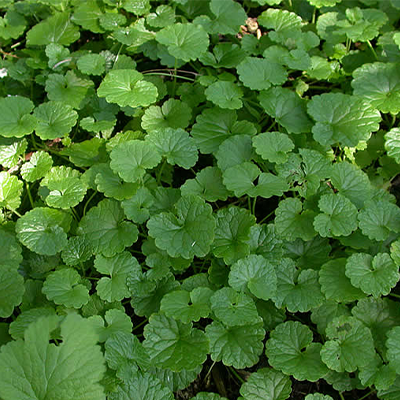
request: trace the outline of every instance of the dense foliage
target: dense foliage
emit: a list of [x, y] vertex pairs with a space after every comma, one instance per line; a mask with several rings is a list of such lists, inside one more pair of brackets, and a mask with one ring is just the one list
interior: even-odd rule
[[0, 399], [5, 400], [123, 400], [220, 399], [263, 400], [400, 399], [400, 209], [397, 204], [400, 151], [400, 130], [397, 118], [400, 108], [400, 0], [22, 0], [0, 0], [0, 338]]

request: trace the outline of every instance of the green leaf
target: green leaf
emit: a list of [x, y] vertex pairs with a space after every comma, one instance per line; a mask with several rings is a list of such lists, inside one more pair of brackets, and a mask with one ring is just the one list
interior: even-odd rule
[[193, 195], [180, 198], [174, 207], [174, 212], [165, 212], [152, 216], [147, 223], [149, 231], [149, 235], [154, 238], [157, 246], [161, 249], [166, 251], [172, 257], [182, 257], [188, 260], [194, 256], [203, 257], [209, 252], [211, 244], [214, 238], [215, 219], [212, 215], [212, 209], [210, 205], [205, 203], [202, 199]]
[[28, 144], [26, 139], [21, 140], [12, 138], [5, 138], [0, 136], [0, 163], [3, 167], [10, 168], [14, 167], [19, 163], [20, 159], [24, 157]]
[[5, 13], [3, 17], [0, 17], [0, 37], [5, 40], [16, 39], [23, 34], [26, 28], [27, 22], [25, 18], [19, 13], [12, 9], [11, 9]]
[[30, 160], [26, 163], [22, 165], [21, 170], [21, 175], [24, 180], [28, 182], [34, 182], [44, 177], [50, 170], [53, 164], [53, 161], [51, 157], [47, 152], [43, 151], [38, 151], [33, 153], [32, 154]]
[[22, 137], [31, 133], [32, 133], [36, 126], [36, 118], [30, 114], [34, 107], [33, 102], [27, 98], [19, 96], [8, 96], [10, 97], [0, 98], [0, 113], [2, 117], [0, 121], [0, 136], [9, 137]]
[[50, 301], [54, 301], [54, 303], [68, 307], [77, 309], [80, 308], [89, 301], [89, 291], [87, 287], [79, 282], [81, 281], [81, 277], [77, 271], [72, 268], [63, 268], [50, 273], [44, 282], [42, 291]]
[[145, 107], [153, 103], [157, 100], [158, 92], [156, 86], [149, 82], [144, 80], [142, 74], [135, 70], [121, 69], [116, 70], [111, 70], [105, 77], [97, 90], [98, 97], [105, 97], [108, 103], [115, 103], [122, 107], [128, 106], [133, 107], [141, 106]]
[[313, 225], [317, 232], [323, 237], [348, 236], [355, 230], [356, 230], [358, 225], [357, 220], [358, 209], [347, 198], [340, 194], [329, 194], [321, 196], [321, 197], [318, 203], [318, 208], [323, 212], [315, 217]]
[[94, 264], [95, 269], [100, 273], [104, 275], [108, 275], [111, 277], [101, 277], [96, 286], [97, 293], [101, 299], [109, 302], [120, 301], [130, 295], [126, 282], [127, 278], [130, 273], [138, 273], [142, 271], [137, 260], [129, 252], [125, 251], [110, 257], [105, 257], [101, 255], [97, 255]]
[[64, 249], [67, 244], [67, 235], [72, 219], [70, 215], [58, 210], [38, 207], [28, 212], [17, 220], [15, 228], [19, 241], [33, 252], [44, 255], [54, 255]]
[[311, 240], [316, 234], [312, 224], [315, 216], [314, 212], [310, 210], [304, 210], [301, 201], [297, 198], [289, 198], [280, 201], [278, 207], [275, 212], [276, 215], [275, 220], [275, 224], [278, 235], [279, 235], [287, 240], [292, 241], [297, 238], [300, 238], [306, 241]]
[[358, 301], [356, 306], [351, 311], [354, 317], [355, 317], [371, 330], [372, 335], [374, 339], [375, 346], [379, 353], [385, 354], [386, 350], [385, 344], [387, 339], [388, 332], [394, 327], [400, 325], [400, 311], [397, 305], [397, 302], [390, 300], [387, 297], [383, 298], [374, 298], [370, 296]]
[[114, 370], [121, 371], [123, 368], [131, 366], [137, 366], [143, 369], [148, 369], [150, 365], [150, 360], [146, 350], [143, 348], [142, 344], [137, 337], [130, 333], [127, 333], [123, 331], [120, 331], [108, 338], [105, 344], [105, 358], [109, 367]]
[[[72, 107], [78, 109], [83, 107], [85, 98], [88, 93], [89, 89], [93, 86], [93, 82], [91, 80], [79, 78], [73, 71], [68, 70], [65, 75], [57, 74], [50, 74], [47, 79], [45, 89], [49, 99], [55, 101], [67, 104]], [[68, 121], [72, 121], [72, 115], [64, 116], [61, 115], [60, 119], [67, 119]]]
[[[308, 394], [305, 398], [305, 400], [333, 400], [333, 398], [332, 397], [328, 395], [324, 395], [319, 393], [316, 393], [312, 394]], [[315, 1], [320, 1], [318, 0], [312, 0]], [[334, 1], [336, 0], [332, 0]]]
[[80, 35], [78, 27], [72, 24], [70, 20], [70, 15], [66, 13], [56, 13], [56, 14], [37, 24], [30, 30], [26, 34], [28, 45], [44, 46], [50, 43], [57, 43], [63, 45], [68, 45], [79, 39]]
[[228, 400], [224, 397], [221, 397], [219, 394], [207, 392], [198, 392], [196, 396], [191, 399], [192, 400]]
[[263, 256], [252, 254], [235, 262], [232, 266], [229, 273], [229, 285], [238, 291], [243, 291], [247, 289], [255, 296], [260, 299], [267, 300], [273, 297], [277, 288], [277, 282], [276, 273], [273, 264], [267, 261]]
[[78, 69], [83, 73], [89, 75], [97, 75], [95, 76], [101, 75], [105, 72], [105, 68], [106, 60], [102, 55], [98, 54], [86, 54], [78, 59], [77, 64]]
[[394, 368], [397, 374], [399, 373], [400, 369], [399, 355], [400, 353], [400, 343], [399, 339], [400, 327], [395, 325], [387, 334], [387, 339], [386, 343], [387, 351], [387, 357], [389, 361], [389, 365]]
[[386, 63], [377, 62], [369, 64], [365, 64], [353, 71], [353, 79], [351, 83], [354, 90], [354, 94], [361, 97], [380, 111], [384, 113], [389, 113], [397, 114], [400, 110], [400, 98], [398, 91], [400, 88], [400, 69], [398, 65], [394, 63]]
[[125, 247], [128, 247], [135, 243], [138, 237], [138, 231], [136, 227], [133, 223], [124, 220], [125, 218], [124, 212], [118, 202], [106, 199], [101, 201], [96, 207], [92, 207], [80, 221], [77, 233], [83, 236], [92, 247], [95, 254], [101, 254], [107, 257], [111, 257], [123, 251]]
[[96, 185], [98, 191], [104, 193], [105, 196], [114, 198], [118, 200], [122, 200], [127, 199], [131, 197], [136, 193], [138, 189], [139, 183], [129, 183], [122, 180], [119, 175], [113, 172], [109, 165], [110, 164], [96, 164], [95, 175], [94, 181]]
[[69, 156], [70, 162], [79, 167], [89, 167], [95, 164], [108, 161], [108, 157], [106, 156], [104, 147], [105, 141], [98, 137], [94, 137], [94, 138], [77, 143], [72, 143], [69, 147], [62, 150], [61, 154]]
[[328, 368], [321, 362], [320, 352], [322, 345], [319, 343], [313, 343], [313, 336], [312, 332], [307, 326], [295, 321], [288, 321], [279, 325], [271, 332], [270, 337], [266, 343], [266, 354], [271, 365], [287, 375], [291, 375], [297, 380], [306, 380], [315, 382], [327, 374]]
[[162, 28], [175, 23], [175, 12], [173, 8], [169, 6], [165, 5], [161, 5], [157, 7], [154, 13], [147, 14], [146, 20], [147, 24], [153, 27], [158, 28]]
[[291, 312], [306, 312], [321, 305], [325, 299], [321, 291], [320, 285], [318, 282], [318, 271], [307, 269], [298, 272], [295, 264], [293, 260], [284, 257], [275, 267], [277, 279], [277, 289], [272, 299], [275, 304], [278, 308], [284, 306]]
[[170, 99], [163, 103], [162, 107], [156, 106], [151, 106], [147, 108], [143, 116], [141, 125], [147, 132], [151, 132], [155, 130], [167, 128], [172, 128], [176, 129], [180, 128], [185, 129], [188, 125], [191, 119], [192, 113], [192, 109], [185, 103], [179, 100], [174, 99]]
[[0, 228], [0, 242], [2, 243], [2, 247], [3, 251], [0, 255], [0, 265], [4, 265], [11, 267], [16, 267], [13, 269], [18, 269], [19, 265], [23, 261], [22, 252], [22, 247], [18, 244], [14, 235]]
[[129, 374], [129, 379], [125, 381], [117, 387], [115, 392], [108, 394], [108, 400], [128, 400], [132, 399], [139, 400], [173, 400], [174, 396], [171, 390], [165, 386], [162, 381], [148, 372], [137, 372]]
[[154, 198], [148, 189], [144, 187], [140, 187], [133, 196], [121, 202], [121, 204], [127, 218], [138, 224], [142, 224], [148, 220], [150, 216], [150, 209], [154, 203]]
[[246, 19], [247, 17], [246, 13], [240, 4], [232, 0], [211, 0], [210, 5], [210, 9], [215, 18], [212, 19], [206, 28], [209, 33], [214, 34], [225, 34], [236, 35], [239, 31], [241, 25], [245, 24]]
[[233, 68], [237, 66], [246, 56], [246, 54], [238, 45], [227, 42], [221, 42], [216, 45], [212, 48], [213, 53], [209, 52], [202, 55], [199, 59], [204, 65], [208, 65], [217, 68]]
[[244, 325], [227, 327], [219, 322], [215, 321], [206, 326], [206, 335], [210, 342], [210, 349], [211, 359], [217, 362], [222, 361], [224, 365], [240, 369], [250, 367], [256, 364], [258, 361], [263, 349], [263, 341], [265, 333], [262, 320], [260, 317], [258, 321], [248, 325]]
[[4, 400], [57, 398], [61, 397], [66, 400], [105, 400], [104, 388], [99, 383], [105, 371], [103, 357], [100, 347], [96, 345], [97, 337], [91, 328], [90, 323], [76, 314], [68, 314], [61, 324], [61, 332], [62, 342], [57, 346], [49, 342], [51, 333], [58, 327], [59, 318], [55, 316], [44, 317], [31, 324], [24, 333], [25, 340], [13, 341], [3, 346], [0, 353], [0, 365], [2, 370], [7, 371], [0, 378], [0, 395]]
[[266, 91], [262, 91], [258, 97], [259, 100], [266, 113], [272, 117], [290, 133], [306, 133], [310, 131], [313, 124], [306, 112], [306, 101], [302, 99], [294, 92], [287, 88], [275, 87]]
[[358, 208], [362, 208], [364, 202], [372, 196], [372, 190], [370, 182], [367, 175], [357, 166], [348, 162], [341, 162], [333, 164], [331, 175], [331, 181], [335, 188], [343, 195], [353, 202], [354, 205]]
[[365, 203], [365, 207], [360, 211], [358, 216], [359, 222], [359, 226], [363, 234], [367, 236], [372, 240], [382, 241], [387, 239], [391, 232], [400, 232], [400, 209], [395, 204], [380, 200], [370, 200]]
[[[260, 169], [254, 164], [250, 162], [244, 162], [244, 163], [231, 167], [224, 171], [223, 176], [223, 183], [228, 189], [234, 192], [237, 197], [240, 197], [246, 194], [251, 197], [255, 197], [260, 196], [260, 197], [269, 198], [273, 196], [282, 196], [283, 193], [289, 189], [289, 186], [283, 178], [274, 175], [270, 173], [262, 173]], [[258, 179], [257, 186], [253, 183]]]
[[253, 225], [250, 229], [250, 237], [249, 241], [250, 251], [253, 254], [258, 254], [263, 256], [268, 262], [273, 262], [282, 258], [283, 251], [282, 246], [282, 241], [277, 235], [275, 227], [273, 224], [265, 224], [261, 225]]
[[112, 337], [121, 333], [131, 333], [133, 326], [130, 316], [123, 311], [118, 309], [111, 309], [106, 311], [104, 319], [98, 315], [92, 316], [88, 318], [92, 325], [93, 329], [97, 334], [99, 338], [99, 342], [105, 342], [108, 338]]
[[195, 368], [206, 360], [209, 349], [209, 343], [205, 334], [201, 331], [192, 327], [192, 324], [184, 324], [171, 318], [169, 318], [162, 314], [153, 314], [144, 329], [144, 335], [145, 339], [143, 345], [147, 350], [150, 356], [152, 364], [156, 363], [159, 367], [168, 368], [174, 371], [178, 372], [184, 369], [190, 370]]
[[283, 66], [273, 61], [263, 58], [264, 59], [253, 57], [248, 57], [237, 66], [237, 71], [240, 79], [246, 87], [248, 87], [253, 90], [264, 90], [269, 89], [271, 85], [283, 85], [287, 78], [287, 72]]
[[92, 249], [88, 242], [84, 238], [80, 236], [73, 236], [68, 239], [67, 246], [62, 250], [61, 255], [63, 262], [67, 265], [72, 266], [76, 266], [81, 264], [87, 261], [91, 258], [92, 254]]
[[387, 154], [388, 156], [393, 158], [399, 165], [400, 161], [400, 129], [398, 128], [394, 128], [385, 134], [385, 149], [387, 150]]
[[253, 135], [257, 132], [253, 124], [247, 121], [237, 121], [237, 113], [233, 110], [224, 110], [216, 107], [214, 108], [207, 108], [196, 118], [196, 122], [191, 130], [191, 134], [195, 141], [201, 153], [207, 154], [217, 151], [222, 142], [231, 136], [238, 135]]
[[156, 40], [161, 44], [167, 46], [168, 52], [177, 59], [180, 59], [186, 62], [196, 59], [206, 52], [209, 44], [209, 39], [207, 33], [201, 26], [190, 23], [175, 23], [160, 30], [156, 35]]
[[216, 217], [215, 237], [213, 243], [212, 251], [215, 256], [223, 258], [225, 263], [229, 265], [244, 257], [250, 253], [250, 248], [248, 242], [250, 235], [250, 230], [253, 225], [255, 225], [255, 217], [247, 210], [234, 206], [222, 209], [217, 212]]
[[346, 263], [346, 275], [351, 281], [352, 285], [359, 288], [368, 295], [372, 295], [376, 298], [380, 296], [389, 294], [391, 290], [397, 283], [400, 277], [398, 268], [387, 253], [379, 253], [373, 257], [373, 256], [363, 253], [357, 253], [350, 256]]
[[99, 23], [99, 18], [103, 15], [102, 8], [96, 1], [92, 0], [88, 0], [88, 1], [77, 3], [74, 9], [74, 13], [72, 17], [72, 21], [76, 24], [80, 25], [83, 29], [91, 31], [95, 33], [102, 33], [104, 32]]
[[165, 158], [170, 165], [177, 165], [183, 168], [188, 169], [194, 166], [198, 159], [198, 155], [197, 148], [194, 142], [193, 138], [191, 138], [187, 132], [182, 129], [164, 128], [150, 132], [146, 137], [146, 141], [154, 145], [160, 155]]
[[[6, 264], [0, 263], [0, 286], [2, 289], [0, 293], [0, 317], [7, 318], [11, 316], [14, 310], [14, 307], [18, 306], [22, 301], [25, 290], [24, 283], [24, 278], [17, 270], [18, 264], [17, 266]], [[1, 352], [0, 354], [0, 366], [1, 364]], [[0, 390], [1, 393], [1, 387]]]
[[370, 330], [359, 321], [353, 317], [347, 316], [341, 316], [334, 319], [327, 327], [326, 332], [328, 339], [324, 344], [321, 351], [321, 357], [324, 363], [331, 369], [338, 372], [353, 372], [360, 368], [365, 366], [373, 360], [375, 356], [375, 352], [373, 340]]
[[250, 325], [253, 323], [257, 323], [258, 319], [258, 311], [252, 298], [242, 292], [238, 293], [233, 288], [225, 287], [214, 293], [211, 297], [211, 308], [216, 317], [226, 326]]
[[168, 317], [180, 320], [184, 323], [188, 323], [192, 321], [196, 322], [200, 320], [200, 318], [207, 318], [211, 311], [210, 306], [210, 297], [213, 292], [211, 289], [204, 287], [198, 287], [189, 292], [185, 290], [174, 291], [166, 294], [163, 298], [161, 302], [160, 310]]
[[251, 374], [247, 381], [240, 387], [240, 393], [243, 397], [244, 400], [284, 400], [288, 399], [291, 393], [291, 382], [290, 378], [278, 371], [268, 368], [261, 368]]
[[161, 156], [155, 146], [151, 143], [138, 140], [132, 140], [116, 145], [110, 153], [111, 160], [110, 165], [112, 170], [117, 173], [125, 182], [136, 182], [143, 179], [147, 169], [155, 168], [161, 160]]
[[233, 82], [225, 81], [218, 80], [206, 88], [205, 94], [208, 100], [223, 109], [230, 109], [232, 110], [241, 108], [243, 104], [241, 98], [243, 97], [243, 93], [242, 89]]
[[379, 111], [366, 102], [361, 98], [340, 93], [325, 93], [318, 96], [313, 96], [308, 105], [308, 112], [316, 122], [312, 130], [313, 135], [315, 140], [323, 145], [333, 145], [338, 143], [343, 146], [355, 147], [362, 140], [368, 140], [372, 132], [378, 131], [381, 118]]
[[16, 210], [20, 206], [21, 202], [21, 198], [23, 187], [23, 183], [15, 175], [11, 175], [7, 172], [1, 171], [0, 174], [0, 208], [4, 207], [12, 210]]
[[223, 183], [222, 177], [222, 173], [218, 167], [206, 167], [196, 174], [196, 177], [193, 179], [188, 179], [180, 188], [181, 192], [183, 196], [187, 195], [194, 194], [200, 197], [209, 202], [215, 202], [219, 200], [225, 201], [228, 197], [230, 192], [226, 188]]
[[352, 285], [349, 278], [345, 275], [346, 262], [346, 258], [338, 258], [329, 261], [322, 266], [319, 275], [319, 282], [321, 285], [321, 289], [328, 300], [334, 300], [341, 303], [351, 303], [366, 296], [364, 294], [359, 288]]
[[[76, 170], [72, 170], [70, 168], [60, 167], [53, 167], [46, 175], [44, 179], [41, 182], [41, 187], [46, 187], [49, 191], [45, 199], [47, 206], [59, 208], [68, 209], [77, 205], [82, 201], [86, 193], [87, 188], [79, 176]], [[71, 170], [71, 172], [67, 171]]]
[[230, 167], [250, 161], [253, 156], [252, 138], [248, 135], [235, 135], [228, 138], [222, 142], [215, 154], [219, 168], [224, 171]]
[[289, 152], [294, 149], [294, 144], [287, 134], [273, 131], [259, 134], [253, 137], [252, 140], [255, 151], [265, 160], [276, 163], [283, 163], [287, 160]]

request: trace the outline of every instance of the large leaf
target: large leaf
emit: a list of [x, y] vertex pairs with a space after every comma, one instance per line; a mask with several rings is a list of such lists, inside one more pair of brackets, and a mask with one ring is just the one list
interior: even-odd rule
[[103, 356], [100, 347], [96, 345], [97, 337], [91, 328], [90, 323], [76, 314], [68, 314], [61, 324], [61, 334], [62, 342], [58, 347], [49, 342], [51, 333], [57, 329], [59, 318], [55, 316], [44, 317], [31, 324], [24, 333], [24, 340], [13, 341], [2, 347], [0, 353], [0, 367], [4, 372], [0, 377], [0, 396], [5, 400], [37, 400], [62, 398], [66, 400], [105, 400], [104, 387], [99, 383], [105, 371]]
[[193, 195], [181, 197], [174, 207], [174, 212], [165, 212], [152, 216], [147, 224], [149, 231], [149, 235], [155, 238], [156, 245], [161, 249], [166, 251], [170, 256], [175, 257], [179, 256], [188, 259], [197, 256], [201, 257], [206, 255], [209, 251], [214, 238], [215, 219], [212, 215], [212, 209], [210, 205], [205, 203], [202, 199]]
[[116, 254], [123, 251], [125, 247], [131, 246], [138, 239], [138, 230], [134, 224], [125, 220], [124, 212], [118, 202], [106, 199], [101, 201], [96, 207], [91, 208], [87, 214], [81, 219], [78, 230], [78, 234], [83, 236], [92, 247], [95, 254], [101, 254], [107, 257], [111, 257]]
[[154, 314], [149, 320], [149, 324], [145, 326], [144, 331], [145, 340], [143, 344], [148, 351], [152, 362], [163, 368], [168, 368], [174, 371], [180, 371], [184, 369], [190, 370], [195, 368], [206, 360], [207, 355], [209, 348], [208, 340], [203, 332], [192, 327], [192, 324], [184, 324], [171, 318], [169, 318], [162, 314]]

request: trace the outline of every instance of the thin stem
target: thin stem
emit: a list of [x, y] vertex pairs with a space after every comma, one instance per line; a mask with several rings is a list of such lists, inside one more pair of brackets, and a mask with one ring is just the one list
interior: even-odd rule
[[397, 298], [400, 298], [400, 295], [393, 293], [389, 293], [389, 297], [390, 296]]
[[38, 148], [33, 132], [31, 135], [32, 144], [35, 150], [39, 150], [39, 148]]
[[146, 319], [144, 320], [134, 327], [133, 330], [134, 331], [136, 330], [143, 325], [149, 321]]
[[267, 220], [271, 215], [275, 213], [275, 210], [272, 211], [259, 222], [259, 224], [261, 224]]
[[86, 214], [86, 210], [88, 206], [91, 201], [95, 196], [97, 193], [95, 190], [86, 202], [83, 209], [83, 216], [87, 215]]
[[256, 196], [253, 201], [252, 212], [252, 213], [255, 217], [255, 213], [257, 198], [257, 196]]
[[184, 70], [171, 68], [167, 68], [161, 69], [153, 69], [140, 72], [143, 74], [147, 74], [153, 72], [159, 72], [168, 71], [171, 73], [168, 75], [172, 76], [171, 72], [175, 72], [174, 73], [178, 72], [195, 75], [196, 76], [201, 76], [201, 74], [197, 73], [198, 72]]
[[32, 208], [34, 208], [34, 203], [31, 193], [30, 188], [28, 182], [25, 181], [25, 184], [29, 200]]
[[172, 88], [172, 98], [176, 97], [175, 96], [176, 91], [177, 75], [177, 66], [178, 60], [179, 59], [175, 58], [174, 74], [174, 78]]
[[191, 82], [195, 82], [195, 79], [186, 77], [180, 75], [176, 75], [165, 73], [148, 73], [143, 75], [149, 75], [149, 76], [153, 75], [154, 76], [165, 76], [178, 78], [184, 80], [190, 81]]
[[252, 208], [251, 199], [252, 198], [248, 197], [248, 208], [251, 213]]
[[10, 207], [7, 207], [7, 208], [19, 217], [22, 217], [22, 215], [14, 209]]
[[312, 18], [312, 19], [311, 23], [314, 24], [315, 24], [316, 20], [316, 17], [317, 9], [318, 8], [314, 7]]
[[366, 398], [372, 394], [377, 390], [374, 389], [372, 390], [357, 400], [362, 400]]
[[209, 369], [203, 380], [203, 382], [205, 382], [210, 374], [212, 370], [216, 363], [216, 362], [215, 360]]
[[369, 47], [374, 56], [377, 61], [379, 61], [379, 58], [372, 45], [370, 41], [368, 39], [367, 41], [368, 47]]
[[76, 221], [79, 222], [80, 219], [79, 216], [76, 211], [72, 206], [70, 209], [71, 213]]
[[156, 178], [158, 186], [159, 185], [160, 185], [161, 180], [163, 171], [165, 167], [166, 163], [166, 159], [164, 159]]
[[245, 383], [245, 381], [236, 371], [233, 367], [228, 367], [231, 372], [241, 383]]
[[345, 400], [344, 396], [343, 396], [342, 392], [339, 392], [339, 397], [340, 395], [341, 400]]

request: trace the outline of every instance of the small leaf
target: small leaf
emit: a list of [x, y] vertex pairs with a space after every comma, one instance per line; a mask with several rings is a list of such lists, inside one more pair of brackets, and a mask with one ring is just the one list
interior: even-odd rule
[[230, 109], [232, 110], [241, 108], [243, 104], [241, 99], [243, 96], [243, 92], [239, 86], [232, 82], [226, 81], [222, 81], [218, 80], [207, 87], [205, 91], [206, 98], [213, 103], [223, 109]]
[[27, 98], [19, 96], [8, 96], [10, 97], [0, 98], [0, 115], [2, 115], [0, 122], [0, 136], [9, 137], [22, 137], [31, 133], [32, 133], [36, 126], [36, 118], [30, 114], [34, 107], [33, 102]]
[[42, 208], [38, 207], [28, 212], [17, 220], [15, 228], [19, 241], [31, 250], [39, 254], [46, 255], [55, 255], [66, 247], [67, 243], [67, 233], [69, 230], [72, 219], [70, 215], [58, 210], [47, 208]]
[[161, 44], [167, 46], [168, 51], [174, 58], [181, 59], [186, 62], [191, 60], [195, 60], [203, 53], [207, 50], [209, 43], [208, 35], [201, 26], [191, 23], [175, 23], [160, 30], [156, 35], [156, 40]]
[[373, 257], [371, 255], [363, 253], [356, 253], [349, 257], [346, 264], [346, 276], [350, 278], [352, 285], [359, 288], [368, 295], [372, 295], [376, 298], [380, 296], [389, 294], [392, 288], [396, 285], [400, 278], [398, 267], [393, 262], [389, 255], [386, 253], [379, 253]]
[[240, 387], [240, 394], [242, 395], [244, 400], [285, 400], [289, 398], [292, 389], [291, 381], [289, 377], [273, 369], [267, 368], [261, 368], [251, 374], [247, 381]]
[[257, 135], [252, 138], [253, 144], [256, 151], [262, 158], [271, 162], [278, 163], [284, 163], [288, 157], [287, 153], [294, 149], [294, 145], [291, 139], [286, 134], [278, 132], [266, 132]]
[[50, 170], [53, 164], [53, 161], [51, 157], [47, 152], [43, 151], [33, 152], [30, 159], [30, 161], [22, 165], [21, 170], [21, 175], [24, 180], [28, 182], [34, 182], [44, 177]]
[[135, 70], [120, 69], [116, 70], [111, 70], [105, 77], [97, 90], [98, 97], [105, 97], [108, 103], [117, 103], [120, 107], [131, 106], [129, 107], [147, 106], [153, 103], [157, 100], [158, 92], [156, 86], [147, 81], [143, 80], [143, 75]]
[[163, 368], [168, 368], [179, 373], [184, 368], [190, 370], [195, 368], [206, 360], [209, 349], [209, 343], [205, 334], [201, 331], [192, 327], [192, 324], [184, 324], [171, 318], [169, 318], [162, 314], [153, 314], [144, 329], [144, 335], [145, 339], [143, 345], [147, 350], [150, 356], [152, 362]]
[[313, 343], [313, 335], [311, 330], [306, 326], [296, 321], [288, 321], [277, 326], [271, 333], [266, 345], [266, 354], [271, 365], [287, 375], [291, 375], [297, 380], [306, 380], [314, 382], [321, 378], [328, 373], [328, 368], [321, 362], [320, 352], [322, 345], [319, 343]]
[[211, 359], [217, 362], [222, 361], [224, 365], [236, 368], [246, 368], [255, 365], [258, 361], [263, 349], [263, 341], [265, 333], [262, 320], [260, 317], [258, 321], [249, 325], [245, 325], [226, 327], [219, 322], [215, 321], [206, 326], [206, 335], [210, 342], [210, 349]]
[[21, 198], [23, 187], [23, 183], [14, 175], [10, 175], [8, 172], [2, 171], [0, 173], [0, 208], [4, 207], [12, 210], [16, 210], [20, 206], [21, 202]]
[[89, 301], [89, 291], [87, 287], [80, 283], [81, 278], [78, 272], [72, 268], [63, 268], [49, 274], [44, 282], [42, 291], [49, 300], [53, 301], [57, 304], [76, 309], [80, 308]]

